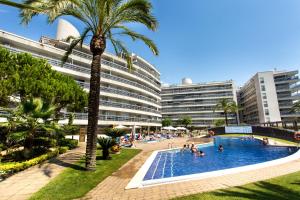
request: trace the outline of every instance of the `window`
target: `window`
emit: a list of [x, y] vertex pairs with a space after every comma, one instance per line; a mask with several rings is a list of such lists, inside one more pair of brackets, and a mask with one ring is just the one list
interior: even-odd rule
[[265, 109], [265, 115], [269, 115], [269, 110], [267, 109]]
[[264, 82], [264, 78], [262, 77], [258, 78], [260, 79], [260, 83], [263, 84]]
[[264, 101], [264, 107], [268, 107], [268, 105], [267, 101]]
[[266, 91], [266, 90], [264, 85], [261, 85], [261, 89], [262, 91]]
[[267, 99], [266, 93], [262, 93], [262, 97], [263, 99]]

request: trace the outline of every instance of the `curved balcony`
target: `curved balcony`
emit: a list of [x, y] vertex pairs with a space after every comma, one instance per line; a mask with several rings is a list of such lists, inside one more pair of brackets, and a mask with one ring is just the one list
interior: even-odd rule
[[[158, 105], [160, 105], [157, 101], [148, 97], [131, 92], [125, 90], [113, 88], [101, 86], [100, 88], [100, 92], [102, 91], [115, 94], [120, 95], [131, 97], [142, 100], [154, 103]], [[88, 89], [90, 88], [90, 84], [88, 83], [77, 81], [76, 81], [79, 85], [86, 89]]]
[[[72, 53], [74, 55], [84, 58], [91, 60], [92, 60], [92, 55], [90, 54], [85, 53], [77, 50], [73, 50]], [[134, 62], [132, 63], [138, 66], [146, 71], [152, 75], [156, 78], [159, 79], [159, 75], [157, 75], [157, 74], [153, 72], [151, 68], [143, 65], [141, 65], [137, 63]], [[115, 55], [105, 52], [107, 54], [112, 56], [113, 58]], [[116, 64], [115, 62], [114, 64]]]
[[143, 111], [159, 114], [160, 114], [160, 111], [146, 107], [134, 105], [130, 104], [114, 102], [112, 101], [108, 101], [100, 100], [100, 106], [116, 107], [117, 108], [130, 109], [134, 110]]
[[[157, 123], [161, 123], [161, 120], [145, 118], [135, 117], [120, 116], [112, 115], [99, 115], [99, 119], [97, 120], [108, 121], [116, 121], [137, 122], [142, 122]], [[74, 113], [75, 115], [75, 119], [80, 120], [88, 120], [88, 113]], [[63, 113], [63, 118], [67, 119], [70, 113]]]
[[101, 72], [101, 77], [113, 80], [127, 84], [140, 88], [141, 88], [158, 96], [160, 96], [160, 94], [154, 90], [144, 86], [145, 85], [140, 84], [136, 82], [131, 81], [120, 77], [116, 76], [106, 73]]

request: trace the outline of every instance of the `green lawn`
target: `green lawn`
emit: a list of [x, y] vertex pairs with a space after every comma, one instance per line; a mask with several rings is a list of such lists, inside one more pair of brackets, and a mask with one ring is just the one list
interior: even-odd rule
[[43, 200], [64, 200], [78, 198], [83, 196], [92, 189], [99, 184], [99, 183], [118, 169], [124, 164], [140, 152], [140, 150], [134, 149], [123, 149], [121, 154], [116, 155], [112, 155], [112, 160], [97, 160], [97, 170], [90, 172], [84, 170], [84, 159], [75, 164], [70, 166], [54, 179], [30, 198], [32, 200], [42, 199]]
[[[298, 143], [290, 141], [289, 141], [282, 139], [270, 137], [268, 136], [268, 138], [278, 142], [289, 144], [294, 145], [298, 145]], [[240, 134], [226, 134], [222, 135], [219, 136], [235, 137], [234, 136], [238, 137], [243, 136], [250, 136], [252, 135]], [[258, 138], [262, 138], [267, 137], [267, 136], [261, 136], [253, 135]]]
[[198, 194], [179, 198], [175, 198], [174, 200], [251, 200], [300, 200], [300, 171], [295, 173], [291, 174], [271, 179], [270, 180], [253, 183], [238, 187], [235, 187], [227, 189], [218, 190], [211, 192]]

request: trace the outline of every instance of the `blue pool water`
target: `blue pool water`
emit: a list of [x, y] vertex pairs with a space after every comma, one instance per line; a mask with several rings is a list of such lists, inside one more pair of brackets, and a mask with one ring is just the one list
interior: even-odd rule
[[[285, 157], [290, 155], [296, 152], [296, 148], [292, 147], [264, 146], [260, 140], [256, 139], [247, 139], [239, 137], [215, 137], [215, 138], [213, 143], [199, 146], [198, 148], [205, 152], [205, 157], [199, 157], [189, 151], [182, 152], [178, 150], [164, 151], [158, 153], [146, 174], [143, 180], [149, 180], [180, 176], [225, 169], [237, 167], [264, 162]], [[223, 152], [218, 152], [218, 147], [221, 143], [224, 148]]]

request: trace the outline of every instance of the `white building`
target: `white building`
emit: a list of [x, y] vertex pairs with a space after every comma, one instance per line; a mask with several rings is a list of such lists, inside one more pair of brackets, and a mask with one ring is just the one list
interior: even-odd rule
[[[215, 82], [193, 84], [191, 79], [185, 78], [182, 80], [182, 84], [176, 85], [166, 85], [162, 87], [162, 112], [163, 118], [170, 118], [174, 122], [185, 116], [188, 116], [192, 118], [192, 126], [199, 127], [208, 127], [213, 126], [214, 122], [219, 119], [224, 119], [224, 115], [222, 110], [215, 110], [217, 103], [222, 99], [226, 98], [237, 102], [236, 95], [236, 90], [233, 81]], [[229, 124], [236, 124], [237, 119], [235, 114], [229, 114], [228, 118], [229, 120]]]
[[[152, 127], [153, 129], [161, 126], [161, 99], [160, 95], [161, 91], [160, 74], [157, 69], [139, 56], [133, 55], [134, 71], [130, 72], [128, 70], [126, 60], [107, 52], [103, 55], [101, 72], [100, 107], [99, 119], [98, 123], [101, 127], [114, 125], [139, 126], [147, 128]], [[81, 48], [74, 49], [67, 62], [61, 66], [61, 59], [69, 45], [69, 43], [63, 41], [62, 38], [66, 37], [67, 33], [75, 35], [74, 30], [68, 28], [71, 24], [65, 21], [61, 21], [58, 30], [57, 39], [52, 39], [44, 37], [38, 42], [4, 31], [0, 31], [0, 46], [17, 53], [24, 52], [31, 53], [34, 57], [46, 59], [52, 66], [57, 71], [72, 77], [86, 90], [89, 90], [90, 67], [92, 56], [89, 51], [89, 47], [85, 45]], [[87, 125], [87, 113], [76, 113], [74, 124], [85, 126]], [[61, 121], [64, 124], [67, 120]]]
[[284, 121], [289, 122], [293, 121], [296, 117], [300, 117], [300, 114], [291, 112], [291, 107], [293, 106], [293, 102], [300, 99], [299, 92], [300, 84], [299, 86], [298, 70], [294, 71], [273, 71], [259, 72], [256, 74], [239, 90], [238, 95], [239, 103], [242, 108], [240, 115], [241, 122], [249, 124], [254, 124], [270, 122], [275, 122]]

